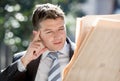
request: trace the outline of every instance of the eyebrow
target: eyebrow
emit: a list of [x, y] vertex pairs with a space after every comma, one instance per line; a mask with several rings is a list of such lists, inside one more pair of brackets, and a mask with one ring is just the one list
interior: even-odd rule
[[51, 30], [51, 29], [45, 29], [44, 32], [52, 31]]
[[[48, 29], [43, 30], [46, 32], [46, 31], [50, 31], [52, 30], [48, 28]], [[64, 28], [64, 26], [60, 26], [59, 29], [62, 28]]]

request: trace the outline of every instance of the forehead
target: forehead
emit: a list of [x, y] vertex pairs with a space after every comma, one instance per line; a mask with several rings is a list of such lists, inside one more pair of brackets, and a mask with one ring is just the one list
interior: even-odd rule
[[55, 19], [47, 19], [41, 22], [40, 25], [41, 29], [52, 28], [57, 28], [63, 26], [64, 26], [65, 23], [63, 18], [57, 18]]

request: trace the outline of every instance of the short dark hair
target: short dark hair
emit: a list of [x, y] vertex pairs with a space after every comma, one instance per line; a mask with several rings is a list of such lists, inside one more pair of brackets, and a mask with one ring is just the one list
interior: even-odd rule
[[32, 19], [32, 23], [34, 27], [35, 30], [38, 30], [40, 27], [39, 23], [42, 21], [46, 20], [47, 19], [55, 19], [60, 17], [64, 19], [65, 16], [63, 10], [59, 7], [61, 6], [51, 4], [49, 3], [45, 3], [47, 4], [42, 4], [36, 5], [36, 7], [34, 11], [33, 12]]

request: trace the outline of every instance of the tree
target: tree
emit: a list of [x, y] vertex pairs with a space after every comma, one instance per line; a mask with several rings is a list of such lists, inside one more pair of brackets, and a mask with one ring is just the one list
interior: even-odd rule
[[[30, 41], [29, 41], [31, 37], [30, 36], [31, 32], [32, 33], [33, 26], [32, 28], [31, 17], [31, 16], [34, 6], [39, 3], [50, 3], [57, 4], [61, 5], [62, 9], [64, 10], [66, 14], [66, 18], [72, 18], [74, 21], [72, 22], [76, 22], [75, 21], [75, 17], [79, 15], [80, 16], [84, 15], [83, 11], [81, 14], [81, 12], [78, 8], [74, 8], [74, 10], [71, 9], [74, 5], [84, 1], [86, 0], [4, 0], [6, 1], [1, 0], [0, 5], [0, 14], [1, 12], [0, 17], [0, 42], [9, 45], [12, 51], [12, 55], [13, 54], [16, 52], [21, 51], [26, 49]], [[71, 31], [68, 29], [71, 29], [68, 26], [72, 26], [74, 25], [75, 28], [75, 24], [72, 23], [70, 21], [68, 22], [67, 23], [67, 28], [69, 32], [68, 33], [69, 35]], [[73, 2], [75, 4], [73, 5], [72, 4]], [[74, 24], [73, 25], [72, 25], [70, 24]]]

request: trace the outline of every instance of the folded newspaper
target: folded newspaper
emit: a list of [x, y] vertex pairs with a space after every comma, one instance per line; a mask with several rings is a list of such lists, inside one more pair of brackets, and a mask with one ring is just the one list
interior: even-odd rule
[[120, 79], [120, 14], [115, 14], [111, 15], [91, 15], [82, 17], [77, 19], [76, 32], [76, 48], [73, 56], [70, 62], [64, 70], [63, 75], [62, 74], [63, 78], [62, 81], [119, 81]]

